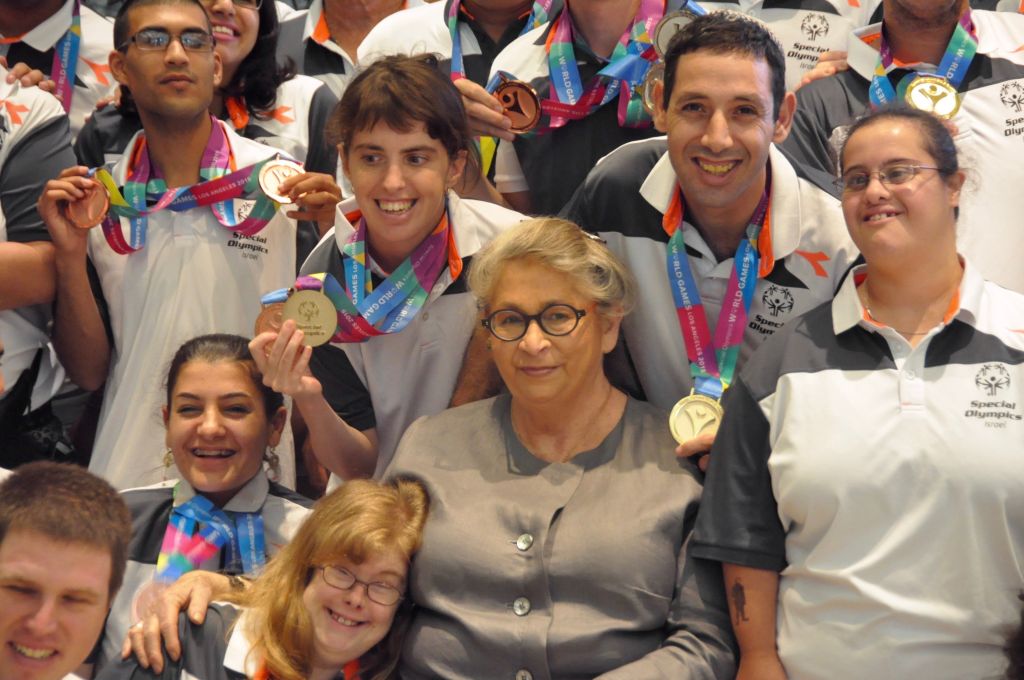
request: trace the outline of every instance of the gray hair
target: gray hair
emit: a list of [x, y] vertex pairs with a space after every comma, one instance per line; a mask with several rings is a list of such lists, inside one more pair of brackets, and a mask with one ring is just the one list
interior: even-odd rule
[[633, 308], [637, 285], [633, 275], [599, 238], [586, 232], [570, 221], [552, 217], [541, 217], [524, 221], [501, 234], [474, 256], [469, 275], [469, 286], [483, 308], [487, 308], [496, 283], [506, 264], [514, 260], [527, 259], [569, 276], [574, 282], [580, 293], [594, 301], [600, 313], [607, 316], [625, 316]]

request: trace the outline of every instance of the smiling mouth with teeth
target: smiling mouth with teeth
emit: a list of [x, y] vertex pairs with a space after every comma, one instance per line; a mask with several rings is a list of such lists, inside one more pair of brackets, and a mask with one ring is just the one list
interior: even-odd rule
[[378, 200], [377, 203], [382, 212], [390, 214], [400, 214], [409, 211], [415, 203], [415, 200], [397, 201], [388, 201]]
[[56, 654], [56, 650], [50, 649], [36, 649], [12, 642], [11, 645], [18, 653], [31, 659], [40, 660], [48, 658]]
[[895, 217], [896, 213], [886, 212], [888, 213], [879, 213], [869, 216], [865, 221], [871, 222], [875, 222], [890, 218]]
[[230, 450], [205, 450], [193, 449], [192, 454], [197, 457], [204, 458], [227, 458], [234, 455], [236, 451]]
[[341, 624], [347, 627], [355, 627], [360, 625], [364, 622], [355, 621], [346, 618], [334, 611], [330, 609], [328, 609], [329, 616], [336, 622]]
[[738, 163], [733, 161], [714, 163], [698, 160], [697, 164], [700, 169], [710, 174], [724, 176], [735, 167]]

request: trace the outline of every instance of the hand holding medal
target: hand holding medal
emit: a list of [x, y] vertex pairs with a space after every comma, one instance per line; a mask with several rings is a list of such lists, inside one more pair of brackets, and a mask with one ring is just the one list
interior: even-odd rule
[[285, 214], [291, 219], [316, 221], [323, 227], [330, 228], [334, 223], [336, 205], [341, 201], [341, 190], [333, 177], [324, 173], [305, 172], [301, 165], [284, 159], [269, 161], [261, 170], [259, 180], [260, 187], [267, 197], [279, 204], [295, 206]]
[[101, 223], [109, 208], [107, 193], [101, 185], [88, 175], [90, 170], [80, 165], [63, 170], [57, 178], [47, 182], [37, 204], [39, 212], [47, 226], [55, 247], [59, 251], [85, 251], [88, 229]]
[[[257, 322], [257, 335], [249, 344], [250, 353], [263, 377], [264, 384], [281, 393], [301, 402], [305, 397], [316, 397], [322, 394], [322, 385], [311, 373], [309, 366], [313, 348], [305, 342], [306, 336], [296, 325], [294, 321], [279, 317], [281, 325], [276, 328], [270, 327], [266, 330], [260, 331], [260, 321]], [[283, 306], [281, 303], [272, 303], [271, 307], [279, 314]]]

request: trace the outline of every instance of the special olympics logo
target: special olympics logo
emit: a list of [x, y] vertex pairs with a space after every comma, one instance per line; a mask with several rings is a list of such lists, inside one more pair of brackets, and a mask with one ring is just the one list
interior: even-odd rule
[[312, 322], [317, 315], [318, 309], [314, 303], [306, 301], [299, 304], [298, 312], [305, 320], [308, 323]]
[[801, 24], [801, 29], [808, 39], [814, 41], [821, 37], [827, 36], [829, 29], [829, 25], [827, 19], [824, 14], [818, 13], [811, 13], [804, 18]]
[[975, 381], [976, 385], [981, 389], [985, 391], [988, 396], [995, 396], [999, 390], [1009, 387], [1010, 383], [1010, 373], [1004, 365], [998, 363], [984, 364], [976, 376]]
[[777, 286], [773, 284], [769, 286], [762, 296], [762, 301], [767, 307], [770, 313], [773, 317], [777, 317], [782, 313], [791, 311], [794, 306], [794, 299], [792, 295], [786, 288]]
[[1014, 81], [1003, 84], [1000, 90], [1000, 98], [1004, 105], [1013, 108], [1015, 112], [1021, 112], [1024, 108], [1024, 87], [1018, 82]]

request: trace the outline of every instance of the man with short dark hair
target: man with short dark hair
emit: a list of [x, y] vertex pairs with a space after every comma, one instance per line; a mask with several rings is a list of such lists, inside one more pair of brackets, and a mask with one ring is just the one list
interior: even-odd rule
[[[837, 200], [794, 167], [774, 146], [787, 136], [796, 101], [785, 89], [785, 61], [779, 45], [761, 22], [736, 13], [717, 12], [695, 19], [674, 38], [666, 54], [664, 82], [655, 88], [655, 123], [668, 137], [631, 143], [617, 149], [596, 166], [565, 210], [566, 215], [588, 230], [598, 232], [633, 270], [643, 291], [636, 308], [622, 323], [625, 342], [647, 399], [666, 410], [687, 400], [680, 417], [702, 426], [676, 439], [686, 440], [679, 452], [685, 456], [710, 448], [717, 425], [701, 416], [710, 414], [738, 365], [787, 321], [829, 299], [856, 255]], [[707, 409], [691, 411], [695, 404], [703, 403]]]
[[[82, 167], [69, 168], [48, 184], [38, 206], [54, 240], [58, 288], [53, 341], [72, 380], [87, 390], [107, 384], [90, 468], [120, 488], [146, 485], [175, 474], [159, 466], [164, 432], [159, 419], [161, 370], [184, 341], [201, 334], [219, 332], [250, 335], [261, 310], [260, 294], [293, 284], [295, 269], [295, 224], [260, 192], [244, 193], [247, 181], [232, 184], [237, 191], [215, 202], [200, 200], [214, 181], [236, 171], [258, 171], [257, 165], [281, 152], [241, 137], [208, 111], [222, 72], [205, 9], [197, 0], [129, 0], [115, 21], [116, 50], [109, 55], [111, 69], [118, 82], [129, 87], [143, 127], [105, 178], [105, 189], [124, 187], [110, 201], [113, 213], [101, 228], [79, 228], [66, 214], [71, 204], [86, 200], [92, 182]], [[174, 198], [173, 190], [182, 198], [163, 202], [167, 209], [153, 210], [158, 197]]]
[[131, 535], [130, 515], [123, 499], [108, 483], [77, 466], [40, 462], [22, 466], [0, 484], [0, 648], [0, 678], [7, 680], [59, 680], [79, 666], [91, 651], [103, 627], [110, 603], [120, 586], [125, 567], [127, 545]]

